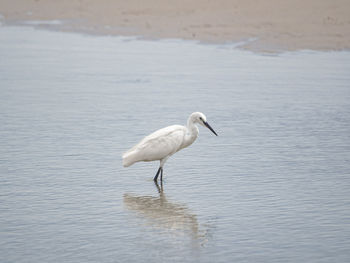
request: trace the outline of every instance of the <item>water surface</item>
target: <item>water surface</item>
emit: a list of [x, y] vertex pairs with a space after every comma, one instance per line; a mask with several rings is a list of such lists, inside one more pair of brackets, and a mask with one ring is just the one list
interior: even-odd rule
[[[93, 36], [37, 30], [27, 27], [4, 27], [0, 30], [0, 262], [302, 262], [348, 262], [350, 257], [350, 56], [349, 52], [318, 52], [308, 51], [269, 55], [240, 51], [229, 45], [205, 45], [177, 40], [149, 41], [126, 38]], [[145, 135], [163, 126], [186, 123], [189, 113], [202, 110], [219, 136], [215, 136], [208, 130], [201, 128], [199, 138], [191, 147], [176, 154], [166, 162], [163, 189], [155, 187], [152, 179], [159, 163], [139, 163], [127, 169], [121, 166], [121, 154]]]

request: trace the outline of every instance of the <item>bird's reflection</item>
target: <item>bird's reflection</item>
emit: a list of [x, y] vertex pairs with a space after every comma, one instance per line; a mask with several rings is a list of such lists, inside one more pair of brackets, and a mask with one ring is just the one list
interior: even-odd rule
[[202, 246], [207, 240], [207, 230], [203, 229], [200, 229], [196, 215], [192, 213], [185, 205], [168, 201], [164, 193], [162, 182], [160, 186], [155, 182], [159, 195], [158, 197], [150, 196], [138, 196], [128, 193], [124, 194], [124, 204], [127, 209], [135, 212], [140, 216], [146, 219], [147, 225], [168, 230], [175, 234], [182, 234], [189, 235], [193, 240], [197, 240]]

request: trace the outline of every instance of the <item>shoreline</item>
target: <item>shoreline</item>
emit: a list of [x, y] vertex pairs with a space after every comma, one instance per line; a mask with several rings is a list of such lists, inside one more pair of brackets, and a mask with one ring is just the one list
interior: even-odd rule
[[261, 52], [274, 52], [303, 50], [307, 49], [325, 51], [350, 50], [350, 3], [346, 0], [291, 0], [281, 1], [277, 0], [263, 1], [225, 0], [212, 1], [196, 0], [189, 1], [185, 0], [175, 1], [149, 0], [141, 1], [133, 0], [126, 2], [119, 0], [103, 0], [99, 1], [87, 0], [56, 1], [52, 0], [1, 0], [0, 13], [5, 24], [30, 25], [36, 27], [35, 21], [52, 21], [47, 25], [43, 24], [38, 26], [57, 29], [61, 31], [80, 32], [91, 34], [141, 37], [147, 39], [165, 39], [170, 38], [190, 40], [195, 40], [199, 42], [220, 44], [244, 42], [238, 48]]

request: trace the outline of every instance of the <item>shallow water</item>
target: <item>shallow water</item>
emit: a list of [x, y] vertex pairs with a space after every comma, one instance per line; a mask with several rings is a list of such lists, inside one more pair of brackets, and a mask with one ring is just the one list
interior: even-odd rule
[[[1, 262], [300, 262], [348, 262], [350, 257], [350, 52], [297, 52], [274, 55], [264, 55], [238, 50], [229, 45], [205, 45], [177, 40], [149, 41], [128, 38], [102, 37], [37, 30], [27, 27], [3, 27], [0, 31], [0, 252]], [[192, 111], [203, 111], [219, 136], [215, 137], [210, 131], [200, 127], [200, 137], [193, 145], [170, 158], [165, 167], [163, 193], [151, 181], [159, 163], [139, 163], [127, 169], [121, 166], [121, 154], [145, 135], [167, 125], [184, 123]]]

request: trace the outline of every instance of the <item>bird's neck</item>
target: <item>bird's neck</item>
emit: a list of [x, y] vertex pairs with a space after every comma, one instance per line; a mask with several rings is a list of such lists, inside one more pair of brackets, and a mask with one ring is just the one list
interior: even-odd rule
[[181, 149], [187, 147], [193, 143], [195, 141], [197, 137], [199, 132], [197, 127], [194, 123], [194, 122], [189, 119], [186, 126], [186, 130], [187, 130], [185, 134], [183, 142], [180, 148]]
[[187, 122], [187, 127], [188, 131], [192, 136], [197, 137], [199, 130], [198, 132], [198, 128], [190, 118]]

